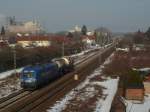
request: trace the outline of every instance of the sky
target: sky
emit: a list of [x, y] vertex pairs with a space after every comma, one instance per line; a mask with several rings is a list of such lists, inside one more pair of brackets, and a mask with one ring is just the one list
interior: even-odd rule
[[0, 0], [0, 25], [4, 24], [4, 18], [8, 16], [15, 16], [17, 20], [22, 21], [26, 21], [35, 19], [39, 21], [46, 30], [50, 32], [54, 32], [73, 29], [72, 28], [76, 25], [78, 25], [82, 27], [82, 25], [86, 25], [88, 29], [94, 29], [98, 27], [106, 27], [110, 29], [111, 31], [116, 32], [127, 32], [138, 31], [136, 30], [140, 29], [143, 31], [147, 30], [150, 25], [150, 0]]

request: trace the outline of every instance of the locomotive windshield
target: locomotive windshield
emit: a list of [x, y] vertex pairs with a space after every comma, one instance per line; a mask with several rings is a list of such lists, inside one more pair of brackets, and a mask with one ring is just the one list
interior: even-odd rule
[[24, 72], [23, 75], [23, 77], [30, 78], [34, 77], [34, 72]]

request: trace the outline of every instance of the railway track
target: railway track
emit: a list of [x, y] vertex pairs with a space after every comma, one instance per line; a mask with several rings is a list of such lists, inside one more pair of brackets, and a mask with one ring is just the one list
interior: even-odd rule
[[[39, 105], [43, 104], [46, 100], [52, 98], [56, 95], [63, 92], [60, 91], [62, 91], [66, 88], [71, 85], [76, 84], [76, 82], [74, 82], [74, 74], [78, 73], [80, 76], [81, 77], [85, 77], [84, 74], [86, 74], [90, 73], [90, 70], [97, 66], [98, 62], [96, 65], [97, 60], [99, 60], [100, 54], [96, 53], [93, 53], [93, 55], [88, 56], [81, 61], [82, 62], [76, 63], [76, 70], [73, 72], [66, 75], [54, 82], [45, 87], [35, 91], [25, 91], [21, 90], [20, 94], [18, 93], [15, 94], [17, 95], [8, 96], [7, 98], [3, 99], [0, 100], [0, 112], [27, 112], [33, 110], [39, 106], [40, 107]], [[102, 54], [104, 52], [103, 50]], [[72, 88], [72, 87], [73, 86], [69, 87]]]
[[[10, 104], [15, 102], [20, 99], [27, 96], [28, 95], [32, 93], [32, 91], [27, 91], [22, 90], [18, 91], [9, 95], [10, 96], [5, 97], [0, 99], [0, 109], [4, 108], [8, 105], [10, 105]], [[75, 67], [76, 66], [85, 61], [92, 56], [93, 56], [96, 54], [94, 53], [86, 55], [83, 56], [79, 59], [77, 60], [81, 60], [76, 62], [78, 63], [75, 63]]]
[[79, 65], [81, 63], [85, 61], [89, 58], [95, 55], [97, 52], [87, 55], [85, 55], [76, 62], [75, 61], [75, 65]]
[[[8, 105], [9, 105], [14, 102], [32, 93], [28, 91], [24, 91], [22, 90], [18, 92], [20, 93], [18, 94], [15, 93], [15, 95], [13, 94], [15, 96], [12, 96], [12, 94], [8, 97], [7, 97], [2, 100], [1, 99], [0, 108], [1, 109], [7, 106]], [[9, 98], [9, 99], [8, 100], [8, 98]]]
[[15, 96], [16, 96], [24, 92], [24, 90], [20, 90], [11, 94], [6, 97], [4, 97], [0, 99], [0, 104], [14, 97]]

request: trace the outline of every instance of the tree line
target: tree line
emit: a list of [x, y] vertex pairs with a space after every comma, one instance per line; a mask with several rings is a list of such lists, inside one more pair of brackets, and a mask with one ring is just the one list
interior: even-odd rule
[[[16, 62], [17, 68], [28, 65], [33, 65], [39, 63], [46, 63], [51, 61], [51, 59], [62, 56], [62, 47], [58, 46], [43, 47], [29, 48], [27, 49], [20, 46], [16, 46], [15, 50], [16, 52]], [[5, 70], [13, 69], [14, 67], [14, 49], [10, 47], [4, 47], [0, 49], [0, 72], [7, 71]], [[68, 55], [80, 52], [81, 51], [81, 47], [82, 45], [78, 43], [71, 45], [65, 45], [64, 50], [65, 55]]]

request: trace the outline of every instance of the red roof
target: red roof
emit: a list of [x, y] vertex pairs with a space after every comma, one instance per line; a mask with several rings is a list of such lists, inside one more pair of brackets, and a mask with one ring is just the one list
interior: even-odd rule
[[16, 37], [16, 40], [19, 41], [52, 41], [63, 42], [68, 43], [72, 41], [70, 38], [63, 36], [53, 35], [43, 36], [39, 35], [41, 36], [28, 36]]
[[48, 36], [24, 36], [20, 37], [16, 37], [16, 40], [19, 41], [49, 41], [50, 39], [50, 37]]
[[62, 42], [69, 43], [73, 40], [72, 39], [64, 36], [56, 36], [58, 35], [54, 36], [50, 39], [53, 41]]
[[90, 40], [95, 40], [96, 37], [95, 36], [91, 36], [85, 35], [87, 36], [81, 36], [82, 39], [87, 39], [88, 38]]

